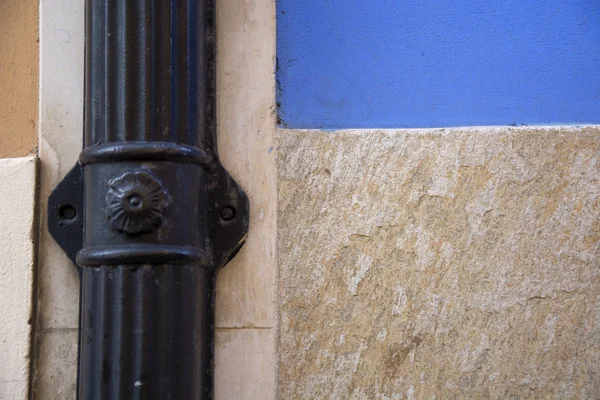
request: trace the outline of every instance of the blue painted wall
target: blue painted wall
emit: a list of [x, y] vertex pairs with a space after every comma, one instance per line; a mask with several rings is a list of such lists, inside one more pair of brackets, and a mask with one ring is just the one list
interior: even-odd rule
[[277, 57], [278, 100], [281, 125], [293, 128], [353, 128], [420, 127], [527, 124], [600, 123], [600, 0], [424, 0], [418, 1], [382, 0], [278, 0]]

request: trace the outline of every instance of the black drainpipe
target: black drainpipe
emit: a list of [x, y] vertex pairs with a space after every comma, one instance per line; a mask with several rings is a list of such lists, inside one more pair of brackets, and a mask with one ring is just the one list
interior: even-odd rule
[[215, 33], [213, 0], [86, 0], [86, 59], [84, 147], [77, 164], [51, 194], [48, 207], [49, 231], [70, 258], [80, 266], [81, 283], [78, 399], [209, 399], [213, 397], [214, 351], [214, 297], [216, 272], [233, 257], [242, 244], [248, 228], [248, 198], [221, 165], [217, 152], [215, 114]]

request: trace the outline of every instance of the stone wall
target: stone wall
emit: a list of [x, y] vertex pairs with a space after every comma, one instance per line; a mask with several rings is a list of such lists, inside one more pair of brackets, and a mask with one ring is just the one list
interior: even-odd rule
[[280, 131], [278, 221], [280, 324], [279, 392], [282, 399], [526, 398], [597, 398], [600, 394], [600, 128], [475, 128], [471, 129], [380, 131]]

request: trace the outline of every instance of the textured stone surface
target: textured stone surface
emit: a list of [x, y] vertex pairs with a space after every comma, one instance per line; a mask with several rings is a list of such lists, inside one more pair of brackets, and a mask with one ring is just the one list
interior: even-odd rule
[[280, 272], [280, 335], [279, 390], [281, 398], [391, 399], [436, 398], [600, 398], [600, 204], [600, 128], [539, 129], [527, 128], [480, 129], [423, 131], [280, 132], [278, 241]]

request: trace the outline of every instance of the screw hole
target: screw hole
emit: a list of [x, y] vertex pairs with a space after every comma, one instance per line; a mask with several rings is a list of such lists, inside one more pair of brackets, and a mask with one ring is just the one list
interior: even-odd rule
[[222, 209], [220, 214], [221, 218], [225, 221], [230, 221], [234, 218], [236, 214], [236, 210], [232, 207], [228, 206]]
[[68, 204], [64, 205], [61, 205], [58, 210], [59, 216], [62, 220], [69, 222], [74, 220], [76, 216], [76, 211], [74, 207]]

